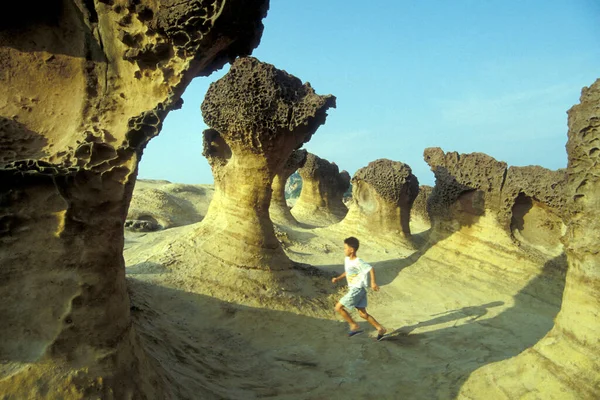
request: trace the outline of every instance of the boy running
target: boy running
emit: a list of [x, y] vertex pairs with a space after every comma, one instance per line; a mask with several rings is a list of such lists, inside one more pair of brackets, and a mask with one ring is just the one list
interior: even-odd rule
[[363, 333], [359, 326], [353, 319], [347, 310], [352, 307], [356, 308], [361, 318], [366, 320], [378, 331], [377, 340], [382, 340], [387, 330], [381, 325], [370, 315], [366, 312], [367, 298], [368, 275], [370, 274], [372, 290], [378, 291], [380, 286], [376, 285], [374, 268], [355, 255], [360, 245], [358, 239], [354, 237], [349, 237], [344, 240], [345, 270], [340, 276], [332, 278], [332, 284], [346, 277], [349, 289], [347, 294], [341, 298], [335, 307], [335, 311], [337, 311], [349, 325], [350, 329], [347, 336], [351, 337]]

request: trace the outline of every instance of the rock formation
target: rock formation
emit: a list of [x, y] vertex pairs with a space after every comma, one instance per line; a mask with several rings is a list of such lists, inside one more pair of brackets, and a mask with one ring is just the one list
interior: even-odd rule
[[330, 95], [322, 96], [316, 94], [310, 84], [303, 84], [299, 79], [270, 65], [249, 57], [236, 60], [227, 74], [210, 86], [202, 106], [202, 113], [209, 129], [204, 132], [204, 153], [211, 166], [215, 183], [215, 194], [198, 235], [203, 239], [201, 249], [227, 264], [252, 269], [275, 270], [289, 269], [292, 265], [277, 240], [268, 212], [271, 199], [273, 178], [282, 171], [293, 151], [309, 140], [318, 127], [325, 122], [327, 108], [335, 107], [335, 97]]
[[201, 221], [207, 210], [207, 204], [212, 197], [213, 191], [211, 185], [174, 184], [167, 181], [137, 180], [128, 212], [125, 227], [135, 231], [152, 231], [191, 224]]
[[299, 198], [292, 209], [292, 213], [296, 219], [309, 224], [319, 226], [329, 225], [341, 221], [347, 213], [347, 208], [343, 202], [343, 196], [350, 185], [350, 175], [345, 171], [340, 172], [337, 165], [319, 157], [309, 152], [306, 161], [303, 167], [298, 170], [302, 180], [302, 190]]
[[466, 398], [473, 398], [476, 393], [486, 393], [486, 398], [523, 398], [527, 397], [550, 398], [597, 399], [600, 392], [600, 344], [598, 337], [600, 322], [598, 315], [600, 308], [600, 280], [600, 259], [598, 233], [600, 229], [600, 165], [598, 161], [600, 133], [600, 79], [592, 85], [583, 89], [580, 103], [569, 110], [569, 127], [567, 147], [568, 158], [566, 194], [566, 209], [568, 228], [563, 240], [565, 244], [568, 268], [561, 310], [555, 320], [554, 328], [532, 348], [511, 359], [490, 365], [475, 372], [463, 387], [461, 393]]
[[507, 168], [507, 164], [482, 153], [460, 154], [453, 152], [444, 153], [440, 148], [427, 148], [424, 152], [425, 161], [429, 164], [436, 177], [436, 184], [428, 200], [428, 211], [436, 231], [455, 232], [462, 226], [470, 226], [481, 216], [490, 213], [505, 231], [516, 239], [527, 245], [557, 256], [561, 251], [560, 238], [564, 232], [565, 200], [565, 189], [566, 175], [564, 170], [553, 171], [537, 166]]
[[352, 179], [353, 190], [352, 192], [353, 202], [347, 215], [341, 224], [349, 231], [362, 231], [366, 234], [378, 237], [382, 236], [397, 237], [402, 239], [410, 237], [410, 217], [412, 205], [418, 195], [419, 187], [418, 181], [407, 164], [386, 159], [379, 159], [358, 170]]
[[131, 322], [123, 259], [123, 228], [142, 150], [150, 139], [158, 134], [168, 112], [181, 106], [181, 94], [193, 77], [206, 75], [240, 55], [248, 55], [259, 42], [268, 5], [267, 0], [204, 2], [193, 0], [172, 1], [78, 0], [14, 4], [16, 8], [0, 17], [0, 145], [0, 297], [0, 391], [6, 398], [125, 398], [170, 397], [161, 386], [161, 377], [138, 344]]
[[303, 150], [295, 150], [289, 158], [282, 169], [276, 174], [273, 180], [272, 189], [273, 190], [269, 212], [272, 221], [280, 224], [297, 225], [297, 221], [291, 213], [286, 198], [285, 193], [286, 185], [289, 177], [301, 167], [303, 166], [307, 158], [307, 151], [302, 149]]
[[421, 185], [417, 196], [413, 204], [411, 212], [411, 220], [419, 219], [421, 223], [430, 224], [430, 220], [429, 215], [427, 209], [427, 203], [428, 199], [432, 192], [433, 187], [426, 185]]

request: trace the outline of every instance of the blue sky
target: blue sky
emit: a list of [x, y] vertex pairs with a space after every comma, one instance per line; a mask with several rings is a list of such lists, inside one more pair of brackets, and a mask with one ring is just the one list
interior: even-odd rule
[[[304, 148], [354, 174], [358, 169], [379, 158], [386, 158], [409, 164], [421, 184], [434, 185], [434, 178], [422, 155], [425, 148], [436, 147], [461, 153], [482, 152], [515, 166], [538, 165], [551, 169], [566, 168], [567, 110], [579, 101], [580, 91], [600, 77], [600, 4], [597, 0], [529, 1], [464, 0], [410, 1], [272, 0], [261, 42], [252, 55], [311, 83], [318, 94], [335, 94], [338, 108], [330, 109], [326, 124], [320, 127]], [[202, 131], [206, 128], [199, 108], [210, 83], [227, 73], [226, 67], [207, 78], [196, 78], [186, 89], [183, 109], [170, 113], [159, 136], [148, 144], [140, 164], [139, 178], [162, 179], [183, 183], [213, 183], [210, 167], [202, 154]]]

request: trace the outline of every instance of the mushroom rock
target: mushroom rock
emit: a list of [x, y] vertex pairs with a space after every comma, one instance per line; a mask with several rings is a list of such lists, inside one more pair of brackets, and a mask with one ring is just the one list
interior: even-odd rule
[[600, 330], [600, 319], [598, 314], [600, 309], [600, 246], [598, 234], [600, 230], [600, 165], [598, 161], [600, 136], [600, 79], [593, 84], [583, 89], [579, 104], [568, 110], [568, 141], [566, 146], [568, 155], [566, 194], [567, 232], [563, 238], [568, 265], [561, 309], [550, 332], [531, 348], [511, 359], [489, 365], [474, 372], [462, 387], [459, 397], [476, 398], [478, 394], [485, 393], [485, 398], [522, 398], [531, 396], [545, 398], [597, 399], [600, 392], [600, 342], [597, 335]]
[[295, 150], [289, 158], [282, 169], [274, 177], [272, 185], [272, 195], [269, 213], [272, 221], [284, 225], [298, 225], [297, 221], [291, 213], [285, 195], [286, 184], [289, 177], [301, 167], [303, 166], [306, 161], [308, 152], [303, 149], [301, 150]]
[[436, 183], [428, 199], [427, 208], [433, 225], [438, 232], [451, 232], [459, 230], [463, 226], [470, 226], [485, 214], [490, 214], [494, 220], [505, 232], [525, 245], [556, 256], [563, 251], [559, 240], [564, 231], [565, 199], [564, 190], [566, 174], [564, 170], [553, 171], [537, 166], [507, 168], [507, 164], [482, 153], [459, 154], [455, 152], [444, 153], [440, 148], [429, 148], [424, 151], [425, 161], [429, 164], [436, 178]]
[[350, 175], [345, 171], [339, 172], [338, 166], [309, 152], [304, 166], [298, 170], [302, 180], [302, 190], [298, 199], [291, 211], [295, 218], [306, 223], [318, 226], [324, 226], [339, 222], [344, 218], [348, 211], [343, 201], [343, 197], [350, 185]]
[[158, 134], [167, 112], [181, 106], [180, 95], [194, 76], [207, 75], [237, 56], [249, 54], [259, 41], [269, 1], [220, 1], [217, 6], [194, 0], [171, 1], [45, 1], [39, 8], [22, 2], [0, 16], [0, 150], [0, 297], [0, 393], [9, 398], [81, 398], [170, 397], [161, 384], [160, 372], [145, 355], [132, 324], [123, 257], [124, 225], [142, 151], [148, 141]]
[[291, 264], [276, 237], [269, 213], [273, 178], [283, 170], [293, 151], [309, 140], [318, 127], [325, 122], [327, 109], [335, 106], [335, 97], [331, 95], [317, 95], [309, 83], [304, 84], [297, 78], [268, 64], [251, 57], [237, 59], [223, 78], [211, 84], [201, 108], [206, 124], [211, 128], [204, 132], [204, 154], [211, 166], [215, 183], [215, 190], [213, 200], [197, 234], [202, 242], [199, 246], [202, 250], [227, 264], [249, 269], [272, 270], [283, 270], [291, 268]]
[[419, 188], [418, 180], [408, 165], [403, 163], [386, 159], [379, 159], [358, 170], [352, 179], [352, 194], [353, 202], [346, 217], [340, 224], [347, 231], [364, 231], [372, 236], [396, 236], [403, 239], [410, 237], [410, 215], [412, 206], [418, 194]]

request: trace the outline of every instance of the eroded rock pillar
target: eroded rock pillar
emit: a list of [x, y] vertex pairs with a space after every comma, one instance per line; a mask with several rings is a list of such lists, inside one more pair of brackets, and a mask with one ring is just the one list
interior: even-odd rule
[[375, 236], [396, 236], [400, 238], [410, 238], [410, 215], [412, 205], [418, 194], [419, 184], [410, 167], [406, 164], [385, 159], [379, 159], [358, 170], [352, 179], [353, 191], [352, 190], [353, 201], [347, 216], [341, 223], [349, 229], [363, 229]]
[[343, 196], [350, 186], [350, 175], [345, 171], [340, 172], [337, 165], [319, 157], [309, 152], [306, 162], [303, 167], [298, 171], [302, 179], [302, 190], [300, 196], [292, 209], [292, 213], [298, 220], [318, 226], [324, 226], [339, 222], [346, 216], [348, 210], [343, 201]]
[[325, 122], [327, 108], [335, 107], [335, 96], [318, 96], [309, 84], [303, 84], [300, 80], [289, 74], [254, 58], [238, 58], [224, 77], [210, 86], [202, 106], [205, 122], [212, 128], [204, 132], [204, 154], [210, 163], [215, 183], [215, 193], [207, 214], [198, 233], [202, 240], [201, 248], [226, 264], [251, 269], [281, 270], [290, 268], [291, 264], [277, 240], [269, 214], [273, 177], [281, 172], [293, 151], [309, 140], [318, 127]]
[[268, 1], [219, 1], [218, 6], [191, 1], [169, 2], [111, 0], [107, 1], [48, 1], [28, 7], [20, 5], [0, 17], [0, 172], [0, 384], [0, 393], [9, 398], [169, 398], [168, 389], [161, 385], [160, 370], [144, 355], [130, 318], [123, 257], [123, 228], [142, 152], [149, 139], [157, 135], [168, 112], [181, 106], [180, 95], [194, 76], [207, 75], [240, 54], [247, 55], [259, 42]]
[[275, 176], [273, 180], [272, 187], [273, 191], [269, 211], [271, 219], [273, 222], [285, 225], [297, 225], [298, 221], [293, 216], [287, 204], [287, 201], [285, 197], [285, 188], [288, 178], [295, 172], [305, 164], [308, 152], [303, 149], [294, 151], [282, 169]]

